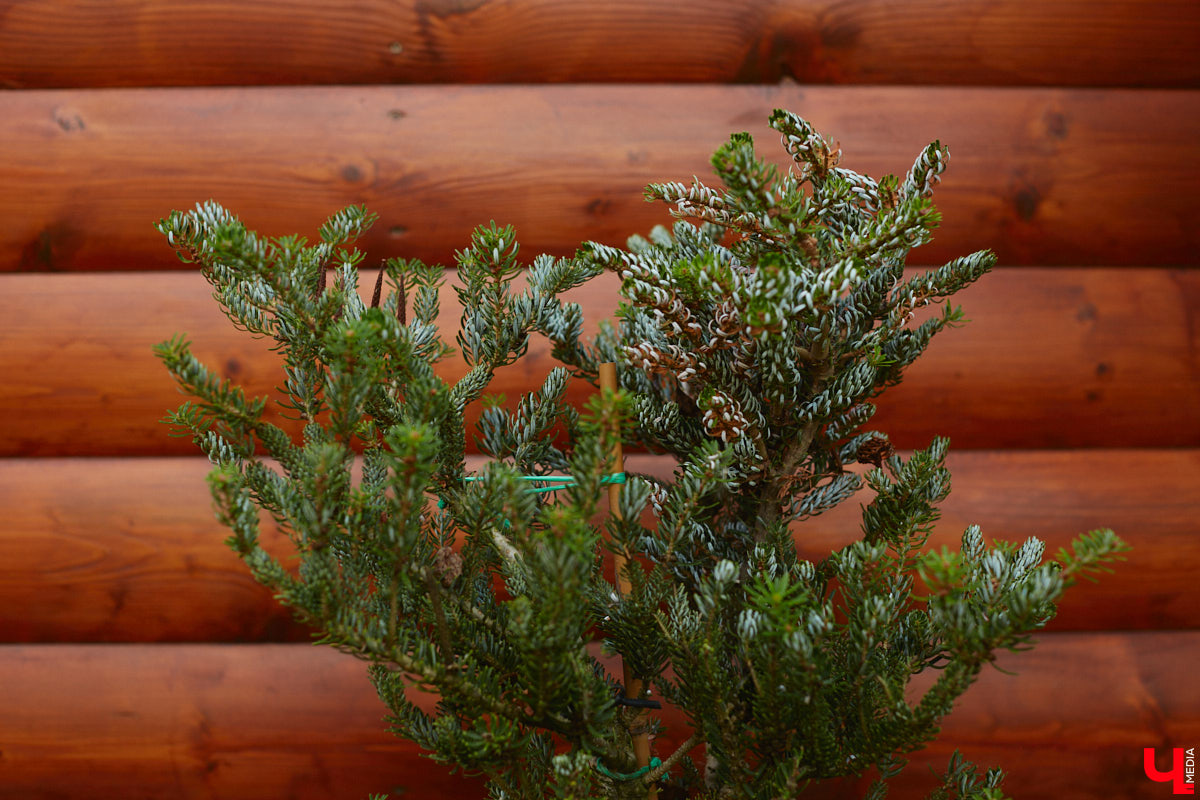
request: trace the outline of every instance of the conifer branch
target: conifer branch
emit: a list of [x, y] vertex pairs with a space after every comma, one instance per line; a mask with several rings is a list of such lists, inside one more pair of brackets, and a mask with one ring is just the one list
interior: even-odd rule
[[681, 761], [684, 756], [698, 745], [704, 742], [698, 733], [693, 733], [667, 758], [663, 760], [659, 767], [650, 770], [642, 779], [644, 783], [651, 784], [656, 782], [669, 772]]

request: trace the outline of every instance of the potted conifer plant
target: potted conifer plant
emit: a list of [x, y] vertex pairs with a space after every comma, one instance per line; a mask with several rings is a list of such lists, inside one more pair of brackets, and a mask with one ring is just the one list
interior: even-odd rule
[[[1041, 541], [986, 546], [979, 527], [967, 528], [956, 551], [925, 546], [950, 485], [944, 438], [904, 457], [870, 424], [873, 402], [962, 312], [944, 301], [993, 267], [994, 254], [977, 251], [924, 274], [904, 275], [905, 256], [929, 239], [940, 218], [929, 198], [949, 155], [938, 142], [922, 151], [905, 177], [870, 178], [840, 166], [840, 152], [793, 112], [777, 111], [769, 120], [794, 163], [786, 173], [757, 157], [749, 134], [735, 134], [711, 159], [722, 188], [680, 183], [651, 184], [646, 197], [670, 203], [677, 222], [621, 249], [589, 242], [570, 259], [539, 256], [522, 265], [511, 228], [481, 226], [456, 261], [461, 324], [453, 349], [437, 326], [442, 269], [403, 259], [386, 260], [368, 303], [357, 293], [361, 255], [351, 245], [375, 219], [363, 207], [346, 208], [320, 228], [320, 242], [260, 238], [215, 203], [171, 215], [158, 225], [184, 261], [198, 264], [234, 325], [273, 341], [282, 361], [282, 407], [303, 426], [296, 436], [266, 419], [267, 398], [252, 399], [199, 363], [182, 336], [158, 345], [157, 352], [190, 400], [168, 416], [213, 462], [210, 487], [232, 545], [255, 575], [333, 646], [364, 659], [396, 733], [416, 741], [438, 761], [488, 777], [492, 798], [791, 798], [816, 781], [874, 774], [869, 796], [877, 799], [998, 651], [1021, 648], [1051, 619], [1064, 588], [1120, 557], [1125, 545], [1109, 530], [1091, 532], [1046, 562]], [[862, 499], [862, 539], [814, 561], [798, 555], [805, 521], [857, 496]], [[546, 337], [556, 366], [512, 407], [486, 402], [494, 371], [526, 356], [531, 336]], [[581, 308], [561, 295], [606, 271], [622, 278], [618, 323], [585, 338]], [[982, 773], [956, 755], [932, 797], [1000, 797], [998, 769]], [[618, 458], [621, 444], [673, 456], [672, 476], [626, 473]], [[299, 569], [290, 569], [259, 546], [260, 509], [295, 543]], [[599, 387], [586, 409], [565, 401], [572, 378]], [[409, 702], [404, 689], [416, 686], [441, 696], [433, 714]], [[440, 365], [455, 349], [467, 370], [451, 382]], [[472, 438], [488, 461], [469, 474], [465, 454]], [[472, 403], [484, 404], [475, 432], [463, 429]], [[936, 676], [914, 695], [909, 680], [923, 672]]]

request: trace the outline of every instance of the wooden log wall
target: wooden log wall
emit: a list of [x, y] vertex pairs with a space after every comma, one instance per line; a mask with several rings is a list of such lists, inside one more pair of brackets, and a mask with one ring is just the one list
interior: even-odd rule
[[[207, 465], [156, 422], [180, 398], [150, 353], [150, 345], [186, 330], [207, 362], [261, 394], [279, 382], [266, 349], [228, 329], [198, 274], [177, 262], [151, 225], [170, 210], [215, 197], [265, 234], [311, 233], [331, 210], [365, 201], [382, 219], [362, 244], [372, 259], [395, 254], [449, 263], [474, 225], [492, 218], [516, 225], [525, 253], [568, 253], [588, 238], [614, 244], [667, 218], [639, 195], [643, 183], [708, 174], [707, 157], [733, 130], [750, 130], [768, 154], [777, 143], [764, 124], [772, 107], [790, 107], [840, 139], [848, 166], [875, 174], [901, 171], [935, 137], [953, 152], [938, 197], [946, 222], [914, 268], [990, 246], [1001, 267], [961, 297], [972, 324], [942, 336], [885, 403], [879, 422], [905, 448], [950, 434], [955, 488], [935, 543], [951, 542], [972, 521], [999, 538], [1042, 537], [1054, 550], [1080, 531], [1111, 525], [1135, 547], [1115, 575], [1074, 590], [1034, 652], [1008, 656], [973, 689], [891, 795], [919, 798], [955, 746], [978, 762], [1006, 767], [1008, 792], [1024, 798], [1162, 797], [1170, 790], [1143, 777], [1141, 749], [1200, 746], [1200, 276], [1200, 149], [1200, 6], [1192, 0], [931, 0], [917, 4], [870, 0], [365, 0], [356, 4], [139, 0], [12, 0], [0, 3], [0, 576], [0, 798], [353, 798], [388, 791], [408, 797], [481, 797], [480, 786], [421, 759], [412, 746], [388, 736], [361, 664], [313, 646], [224, 547], [201, 480]], [[855, 535], [851, 508], [807, 524], [800, 546], [817, 555]], [[531, 368], [500, 377], [509, 396], [528, 388], [549, 365], [548, 352], [535, 351]], [[580, 295], [591, 323], [611, 310], [616, 286], [610, 280]], [[634, 454], [631, 470], [667, 471], [663, 461]], [[857, 797], [866, 786], [851, 783], [829, 791]]]

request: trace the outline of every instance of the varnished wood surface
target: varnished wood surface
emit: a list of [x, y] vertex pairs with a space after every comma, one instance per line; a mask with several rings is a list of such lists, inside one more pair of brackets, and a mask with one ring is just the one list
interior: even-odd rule
[[[204, 458], [0, 460], [0, 505], [7, 523], [0, 530], [0, 642], [305, 641], [309, 636], [251, 577], [223, 540], [229, 533], [214, 520], [204, 478], [209, 466]], [[1049, 557], [1078, 533], [1102, 527], [1111, 527], [1134, 546], [1126, 561], [1095, 584], [1083, 583], [1069, 591], [1050, 630], [1075, 630], [1200, 628], [1200, 590], [1194, 578], [1200, 555], [1200, 450], [1092, 450], [1087, 451], [953, 452], [949, 462], [954, 488], [930, 547], [956, 547], [966, 526], [979, 523], [987, 537], [1019, 542], [1034, 535], [1046, 542]], [[817, 561], [860, 536], [860, 503], [870, 502], [869, 490], [834, 511], [794, 527], [800, 555]], [[668, 477], [674, 464], [663, 457], [631, 453], [627, 470]], [[291, 544], [268, 525], [263, 532], [264, 547], [283, 559], [292, 552]]]
[[491, 219], [514, 224], [527, 253], [570, 254], [585, 239], [615, 244], [669, 219], [665, 208], [642, 201], [645, 183], [709, 175], [709, 156], [733, 131], [751, 131], [768, 158], [785, 157], [766, 121], [774, 107], [794, 109], [843, 145], [843, 165], [868, 174], [905, 173], [920, 150], [936, 138], [949, 146], [953, 157], [938, 196], [945, 223], [932, 244], [914, 254], [914, 263], [936, 263], [981, 248], [994, 248], [1002, 265], [1195, 265], [1200, 224], [1192, 188], [1200, 182], [1200, 93], [1194, 91], [844, 87], [622, 86], [252, 88], [9, 92], [1, 96], [0, 137], [6, 152], [0, 164], [0, 271], [129, 270], [181, 268], [152, 224], [170, 211], [215, 198], [265, 234], [313, 233], [329, 214], [350, 203], [367, 203], [382, 219], [362, 243], [372, 259], [395, 254], [448, 263], [474, 227]]
[[365, 664], [328, 648], [299, 645], [138, 646], [130, 645], [0, 647], [0, 726], [4, 740], [0, 771], [0, 798], [19, 800], [206, 798], [225, 800], [276, 798], [283, 800], [365, 798], [372, 792], [390, 792], [392, 797], [483, 797], [479, 783], [458, 777], [420, 757], [416, 745], [389, 735], [382, 719], [387, 712], [368, 681]]
[[[1196, 513], [1200, 508], [1200, 450], [954, 451], [952, 447], [948, 462], [953, 488], [928, 547], [959, 549], [962, 533], [970, 524], [980, 525], [987, 541], [1002, 540], [1020, 542], [1034, 536], [1045, 542], [1048, 559], [1080, 533], [1110, 527], [1134, 548], [1123, 561], [1093, 583], [1083, 581], [1068, 590], [1048, 630], [1141, 630], [1200, 627], [1200, 590], [1195, 585], [1195, 573], [1200, 564], [1200, 524]], [[816, 560], [862, 536], [860, 506], [872, 498], [866, 491], [829, 513], [793, 527], [801, 555]]]
[[924, 765], [943, 770], [950, 752], [956, 747], [982, 767], [1000, 766], [1009, 774], [1003, 786], [1011, 797], [1052, 800], [1092, 800], [1099, 797], [1160, 799], [1163, 786], [1147, 780], [1142, 769], [1143, 747], [1156, 746], [1165, 760], [1165, 748], [1189, 745], [1200, 738], [1200, 690], [1196, 689], [1193, 665], [1198, 662], [1197, 635], [1168, 633], [1045, 634], [1033, 652], [1003, 655], [996, 664], [1016, 675], [986, 669], [978, 684], [956, 703], [936, 744], [914, 758], [914, 765], [896, 783], [890, 798], [922, 798], [934, 784]]
[[[347, 798], [404, 786], [406, 796], [479, 798], [483, 793], [418, 756], [410, 744], [388, 738], [379, 719], [383, 712], [359, 662], [328, 649], [296, 645], [16, 645], [0, 648], [0, 730], [4, 731], [0, 798], [73, 800], [77, 798]], [[1003, 655], [997, 664], [1018, 677], [989, 669], [957, 705], [937, 742], [915, 757], [889, 797], [920, 798], [933, 786], [927, 764], [941, 769], [955, 747], [984, 766], [1001, 765], [1010, 773], [1004, 787], [1013, 796], [1038, 800], [1089, 800], [1096, 797], [1157, 798], [1164, 787], [1146, 780], [1141, 771], [1142, 747], [1184, 746], [1200, 738], [1200, 700], [1192, 667], [1200, 658], [1200, 633], [1046, 634], [1033, 652]], [[680, 737], [680, 719], [667, 718], [672, 730], [657, 746], [664, 757]], [[818, 798], [845, 797], [852, 787], [834, 785], [813, 793]]]
[[[1152, 269], [1000, 269], [957, 297], [972, 322], [939, 335], [900, 385], [883, 395], [874, 425], [902, 447], [924, 447], [934, 435], [948, 435], [958, 448], [1200, 447], [1200, 416], [1194, 412], [1200, 391], [1196, 311], [1200, 306], [1200, 271]], [[283, 381], [266, 343], [234, 330], [210, 296], [211, 289], [198, 274], [158, 272], [74, 275], [0, 275], [0, 317], [6, 324], [0, 341], [0, 456], [186, 455], [196, 452], [188, 439], [172, 438], [159, 420], [183, 399], [150, 348], [180, 331], [191, 337], [196, 355], [221, 374], [243, 384], [251, 395], [269, 394]], [[491, 390], [512, 399], [538, 386], [552, 366], [546, 341], [534, 336], [526, 359], [498, 373]], [[589, 326], [610, 315], [618, 300], [615, 276], [607, 275], [574, 292]], [[453, 342], [460, 312], [452, 290], [446, 285], [440, 323], [446, 339]], [[453, 357], [438, 367], [448, 380], [457, 380], [466, 367]], [[571, 402], [582, 403], [593, 389], [581, 383], [570, 391]]]
[[[306, 641], [310, 636], [266, 590], [258, 585], [224, 541], [229, 533], [215, 522], [205, 478], [210, 466], [205, 458], [131, 459], [0, 459], [0, 505], [7, 521], [0, 533], [0, 642]], [[291, 543], [270, 526], [263, 533], [263, 545], [283, 559], [291, 552]]]
[[[1110, 525], [1135, 548], [1113, 574], [1071, 590], [1037, 650], [999, 660], [1016, 678], [989, 670], [948, 720], [943, 736], [893, 785], [892, 799], [924, 798], [952, 749], [1009, 771], [1006, 792], [1025, 799], [1160, 798], [1170, 789], [1143, 777], [1141, 752], [1200, 743], [1200, 593], [1195, 583], [1200, 475], [1199, 274], [1200, 243], [1195, 187], [1200, 183], [1200, 6], [1191, 0], [976, 0], [897, 3], [886, 0], [615, 0], [368, 0], [353, 7], [311, 2], [169, 3], [164, 0], [0, 0], [0, 89], [0, 126], [0, 274], [0, 298], [0, 776], [0, 799], [206, 798], [480, 797], [483, 792], [386, 733], [362, 663], [316, 647], [224, 546], [202, 480], [207, 464], [155, 421], [181, 400], [148, 348], [177, 330], [188, 331], [205, 361], [261, 394], [280, 382], [265, 347], [229, 329], [199, 278], [175, 260], [151, 224], [170, 210], [215, 197], [266, 234], [309, 233], [341, 205], [366, 202], [382, 219], [363, 242], [370, 263], [392, 254], [448, 263], [474, 225], [493, 219], [516, 224], [526, 253], [568, 254], [586, 238], [615, 244], [668, 218], [663, 208], [641, 202], [643, 184], [709, 176], [708, 156], [733, 131], [750, 130], [767, 156], [779, 150], [764, 121], [774, 106], [795, 109], [842, 143], [847, 167], [877, 175], [905, 171], [923, 145], [939, 137], [954, 154], [938, 196], [945, 227], [913, 263], [932, 263], [991, 246], [1003, 268], [960, 298], [973, 323], [945, 334], [886, 401], [875, 423], [906, 448], [949, 433], [954, 488], [932, 546], [954, 545], [966, 524], [979, 523], [990, 538], [1042, 537], [1053, 551], [1081, 530]], [[795, 528], [802, 554], [818, 558], [856, 536], [855, 503]], [[539, 382], [551, 363], [538, 341], [530, 360], [495, 383], [510, 399]], [[615, 283], [579, 296], [591, 324], [613, 308]], [[813, 798], [861, 796], [865, 781], [818, 789]], [[669, 461], [632, 453], [628, 469], [664, 473]], [[289, 544], [268, 529], [266, 546], [282, 556]], [[448, 294], [444, 326], [452, 336], [457, 308]]]
[[519, 0], [508, 2], [436, 0], [367, 1], [350, 6], [315, 2], [172, 3], [165, 0], [27, 0], [7, 3], [0, 20], [0, 85], [9, 88], [253, 84], [636, 82], [752, 82], [1040, 85], [1131, 86], [1196, 86], [1200, 73], [1194, 54], [1200, 43], [1200, 15], [1191, 1], [1049, 0], [1032, 5], [1015, 0], [933, 0], [929, 2], [798, 0]]

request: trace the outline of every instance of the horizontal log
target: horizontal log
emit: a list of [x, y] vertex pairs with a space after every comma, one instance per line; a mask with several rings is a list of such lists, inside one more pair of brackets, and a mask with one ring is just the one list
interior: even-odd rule
[[[933, 435], [947, 435], [964, 448], [1119, 447], [1200, 446], [1200, 420], [1188, 398], [1200, 397], [1197, 328], [1192, 319], [1200, 297], [1200, 272], [1187, 270], [1041, 269], [998, 270], [961, 295], [972, 323], [940, 335], [900, 385], [883, 396], [874, 425], [906, 448], [925, 446]], [[195, 273], [126, 273], [77, 275], [0, 275], [0, 319], [6, 320], [6, 336], [0, 339], [0, 372], [7, 382], [0, 396], [0, 456], [125, 455], [194, 454], [189, 440], [170, 437], [158, 420], [182, 399], [149, 347], [181, 331], [191, 336], [196, 354], [218, 372], [243, 384], [251, 395], [269, 395], [282, 382], [277, 360], [264, 343], [234, 330], [211, 298], [209, 286]], [[491, 390], [512, 399], [537, 387], [552, 366], [546, 341], [534, 336], [526, 359], [498, 372]], [[616, 304], [617, 280], [607, 275], [574, 292], [590, 325], [610, 316]], [[451, 343], [458, 328], [458, 302], [447, 287], [439, 323]], [[466, 371], [462, 360], [450, 359], [438, 367], [447, 380], [456, 380]], [[581, 405], [593, 390], [581, 384], [570, 389], [570, 402]]]
[[[223, 542], [229, 533], [216, 522], [204, 477], [211, 467], [203, 457], [172, 459], [84, 459], [0, 460], [0, 507], [11, 521], [0, 534], [0, 642], [305, 641], [309, 630], [292, 621], [290, 612], [252, 579], [244, 565]], [[264, 528], [263, 545], [282, 559], [291, 551], [291, 543], [272, 527]]]
[[282, 5], [262, 0], [240, 3], [235, 10], [214, 1], [176, 4], [161, 0], [124, 0], [102, 3], [35, 1], [13, 5], [0, 20], [0, 86], [16, 88], [273, 84], [626, 82], [744, 82], [857, 83], [1133, 86], [1196, 86], [1200, 73], [1193, 55], [1200, 36], [1200, 14], [1189, 0], [1137, 3], [1126, 0], [1049, 0], [1034, 6], [1014, 0], [957, 2], [889, 3], [876, 0], [842, 3], [827, 0], [695, 0], [686, 4], [665, 0], [518, 0], [514, 2], [364, 2], [350, 8], [305, 0]]
[[[1110, 527], [1133, 547], [1125, 562], [1114, 565], [1114, 573], [1100, 576], [1096, 583], [1082, 582], [1067, 591], [1050, 631], [1085, 630], [1200, 628], [1200, 589], [1193, 588], [1195, 570], [1200, 561], [1200, 524], [1195, 513], [1200, 510], [1200, 450], [1107, 450], [952, 452], [948, 461], [953, 487], [928, 547], [958, 549], [963, 531], [971, 524], [980, 524], [986, 540], [1020, 542], [1034, 536], [1046, 543], [1046, 558], [1051, 558], [1081, 532]], [[862, 536], [860, 505], [870, 501], [870, 491], [832, 511], [794, 527], [800, 554], [816, 560]]]
[[733, 131], [750, 130], [773, 160], [785, 157], [765, 121], [776, 106], [797, 110], [844, 145], [844, 166], [872, 174], [905, 173], [920, 150], [938, 138], [955, 154], [939, 195], [945, 225], [915, 263], [934, 263], [990, 246], [1005, 265], [1177, 265], [1198, 263], [1200, 214], [1189, 198], [1200, 177], [1194, 144], [1200, 137], [1200, 94], [1194, 91], [841, 87], [526, 86], [522, 87], [414, 87], [36, 91], [8, 94], [0, 126], [6, 157], [0, 165], [0, 270], [46, 271], [181, 268], [151, 223], [175, 210], [213, 197], [265, 234], [313, 233], [330, 213], [350, 203], [367, 203], [382, 221], [361, 243], [371, 259], [397, 254], [448, 263], [475, 226], [493, 218], [515, 225], [527, 252], [571, 253], [584, 239], [616, 244], [669, 218], [665, 209], [642, 200], [645, 183], [709, 175], [709, 156]]
[[0, 729], [5, 730], [1, 765], [0, 798], [54, 799], [107, 797], [142, 798], [178, 797], [235, 800], [239, 798], [365, 798], [370, 793], [390, 792], [392, 796], [484, 797], [480, 782], [459, 777], [421, 757], [415, 744], [390, 736], [382, 719], [387, 712], [369, 684], [364, 663], [330, 649], [304, 645], [212, 646], [63, 645], [0, 648], [0, 673], [5, 699], [0, 705]]
[[[69, 800], [88, 797], [299, 798], [353, 797], [403, 787], [407, 796], [483, 797], [481, 789], [418, 757], [413, 746], [387, 737], [379, 720], [383, 710], [365, 678], [363, 664], [324, 648], [289, 645], [32, 646], [7, 646], [0, 650], [0, 682], [7, 694], [0, 708], [0, 729], [4, 730], [2, 798]], [[926, 766], [943, 769], [952, 748], [985, 766], [1002, 765], [1010, 772], [1004, 788], [1015, 797], [1051, 800], [1100, 797], [1157, 798], [1164, 789], [1142, 775], [1142, 747], [1192, 746], [1200, 737], [1200, 693], [1194, 692], [1192, 667], [1200, 657], [1200, 633], [1047, 634], [1033, 652], [1003, 655], [997, 665], [1020, 673], [1017, 677], [989, 669], [957, 705], [937, 742], [915, 756], [888, 797], [920, 798], [933, 786]], [[670, 733], [655, 744], [664, 757], [682, 735], [679, 717], [669, 715]], [[818, 787], [815, 798], [844, 796], [847, 786]]]
[[[0, 642], [301, 641], [309, 634], [255, 582], [223, 541], [227, 533], [214, 519], [203, 477], [209, 466], [203, 458], [89, 459], [0, 460], [0, 580]], [[956, 546], [964, 528], [978, 522], [988, 538], [1020, 541], [1034, 535], [1046, 542], [1049, 555], [1083, 531], [1110, 526], [1134, 546], [1126, 561], [1095, 584], [1084, 583], [1068, 592], [1051, 630], [1200, 628], [1200, 590], [1193, 576], [1200, 557], [1200, 450], [1091, 450], [1087, 451], [956, 452], [949, 458], [955, 486], [930, 547]], [[815, 561], [859, 537], [861, 498], [795, 527], [799, 554]], [[674, 463], [666, 457], [641, 454], [628, 457], [627, 470], [669, 477]], [[281, 559], [293, 552], [290, 543], [269, 525], [263, 532], [264, 547]]]
[[1160, 798], [1164, 786], [1147, 780], [1142, 768], [1143, 747], [1160, 747], [1159, 767], [1167, 767], [1165, 747], [1193, 747], [1200, 738], [1200, 693], [1195, 690], [1194, 670], [1200, 638], [1194, 633], [1044, 635], [1035, 651], [1002, 656], [995, 666], [1015, 672], [1012, 676], [987, 669], [978, 683], [956, 704], [936, 744], [916, 757], [888, 797], [923, 797], [933, 784], [925, 765], [944, 771], [948, 751], [956, 748], [983, 767], [1000, 766], [1006, 770], [1005, 791], [1013, 797], [1053, 800], [1091, 800], [1098, 797]]

